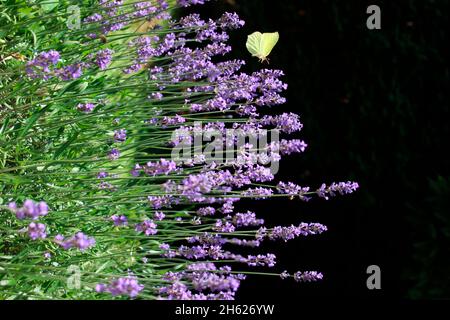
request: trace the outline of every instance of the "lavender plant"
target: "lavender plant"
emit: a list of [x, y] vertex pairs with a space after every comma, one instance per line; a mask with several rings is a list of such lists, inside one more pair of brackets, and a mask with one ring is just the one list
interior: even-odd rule
[[[233, 300], [241, 282], [248, 276], [274, 276], [299, 282], [314, 282], [324, 278], [320, 271], [296, 270], [286, 271], [276, 268], [276, 255], [263, 249], [266, 241], [285, 241], [324, 233], [328, 227], [316, 222], [293, 221], [291, 226], [270, 226], [254, 212], [234, 208], [241, 199], [256, 201], [277, 197], [307, 201], [314, 197], [325, 199], [354, 192], [359, 186], [354, 182], [338, 182], [314, 187], [300, 186], [288, 181], [275, 182], [275, 166], [283, 156], [306, 151], [306, 142], [288, 136], [303, 129], [299, 115], [276, 110], [287, 101], [281, 94], [287, 89], [282, 71], [263, 68], [250, 74], [242, 72], [243, 60], [225, 60], [232, 48], [226, 43], [230, 32], [243, 26], [244, 22], [235, 13], [225, 13], [217, 19], [203, 19], [196, 13], [176, 19], [171, 15], [179, 8], [203, 4], [206, 0], [99, 1], [80, 1], [81, 29], [66, 29], [68, 1], [2, 4], [1, 50], [0, 199], [0, 275], [2, 299], [158, 299]], [[75, 265], [81, 276], [79, 286], [67, 285]], [[249, 270], [244, 266], [268, 268], [266, 272]], [[267, 141], [274, 132], [284, 138]]]

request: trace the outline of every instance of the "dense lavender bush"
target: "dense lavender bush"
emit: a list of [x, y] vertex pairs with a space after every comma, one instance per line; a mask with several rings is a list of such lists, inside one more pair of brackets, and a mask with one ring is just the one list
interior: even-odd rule
[[[0, 141], [2, 149], [6, 150], [16, 143], [21, 153], [9, 152], [0, 173], [12, 179], [2, 189], [1, 235], [3, 239], [1, 268], [7, 267], [12, 272], [1, 275], [2, 280], [15, 281], [15, 285], [0, 293], [1, 298], [15, 297], [19, 289], [28, 298], [100, 298], [123, 297], [153, 299], [234, 299], [240, 284], [248, 274], [274, 276], [301, 282], [319, 281], [324, 277], [319, 271], [274, 271], [269, 273], [244, 271], [240, 266], [276, 268], [276, 255], [264, 250], [264, 241], [285, 241], [326, 232], [328, 228], [320, 223], [295, 221], [289, 226], [270, 226], [253, 211], [238, 212], [235, 206], [241, 199], [260, 200], [281, 197], [304, 201], [353, 193], [359, 186], [354, 182], [338, 182], [315, 187], [300, 186], [288, 181], [275, 182], [274, 164], [278, 164], [282, 156], [304, 152], [307, 146], [304, 141], [288, 137], [303, 127], [298, 115], [277, 110], [286, 100], [282, 95], [287, 88], [281, 70], [262, 69], [249, 74], [242, 72], [243, 60], [226, 60], [225, 55], [233, 49], [227, 43], [229, 32], [245, 25], [235, 13], [225, 13], [216, 20], [203, 19], [195, 13], [176, 20], [169, 15], [174, 8], [202, 4], [200, 0], [159, 1], [132, 2], [120, 1], [100, 1], [91, 7], [86, 4], [82, 28], [64, 35], [75, 44], [59, 45], [49, 36], [42, 36], [38, 52], [23, 51], [29, 61], [14, 64], [11, 68], [20, 75], [5, 86], [4, 91], [22, 97], [11, 104], [12, 116], [2, 114], [4, 136]], [[285, 138], [260, 145], [249, 142], [240, 144], [240, 137], [266, 138], [270, 129]], [[81, 283], [77, 288], [66, 285], [67, 271], [72, 265], [79, 268]], [[224, 160], [212, 156], [207, 147], [212, 136], [216, 137], [213, 150], [233, 150]], [[243, 254], [242, 247], [252, 248], [254, 254]], [[16, 50], [12, 43], [6, 50]]]

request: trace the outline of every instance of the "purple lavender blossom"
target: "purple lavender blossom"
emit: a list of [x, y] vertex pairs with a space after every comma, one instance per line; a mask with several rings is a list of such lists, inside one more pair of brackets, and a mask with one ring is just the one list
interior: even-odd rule
[[96, 106], [95, 104], [91, 103], [81, 103], [77, 105], [77, 109], [80, 111], [87, 113], [92, 112]]
[[154, 92], [156, 93], [152, 93], [148, 98], [150, 99], [161, 100], [163, 98], [163, 94], [159, 92]]
[[112, 56], [114, 53], [114, 51], [110, 49], [105, 49], [103, 50], [97, 51], [95, 58], [95, 62], [100, 69], [101, 70], [105, 70], [110, 65], [112, 60]]
[[218, 25], [223, 29], [237, 29], [243, 27], [246, 21], [240, 20], [239, 16], [235, 13], [231, 13], [225, 12], [222, 16], [218, 21]]
[[212, 207], [202, 207], [197, 210], [197, 214], [201, 216], [213, 216], [215, 214], [216, 210]]
[[116, 160], [120, 157], [120, 153], [118, 149], [114, 148], [109, 152], [108, 156], [110, 160]]
[[117, 142], [122, 142], [126, 141], [127, 135], [127, 130], [124, 129], [114, 130], [114, 141]]
[[96, 13], [95, 13], [92, 15], [87, 17], [82, 21], [87, 24], [101, 21], [103, 18], [100, 14]]
[[145, 165], [143, 167], [144, 172], [148, 175], [153, 176], [159, 175], [161, 174], [168, 175], [168, 174], [177, 170], [177, 165], [174, 161], [170, 160], [162, 159], [159, 160], [161, 161], [153, 162], [149, 162]]
[[259, 187], [255, 188], [250, 188], [246, 190], [241, 194], [244, 196], [252, 197], [255, 199], [265, 199], [273, 194], [273, 190], [271, 189]]
[[126, 226], [128, 224], [128, 220], [126, 216], [124, 215], [112, 215], [111, 218], [114, 224], [114, 226]]
[[26, 218], [30, 218], [34, 220], [38, 219], [39, 217], [47, 215], [49, 210], [48, 205], [43, 201], [37, 203], [32, 200], [28, 199], [24, 201], [22, 208], [18, 208], [16, 203], [14, 202], [9, 203], [8, 208], [14, 213], [15, 213], [17, 218], [21, 220]]
[[278, 129], [283, 132], [287, 133], [291, 133], [299, 131], [303, 128], [303, 124], [301, 123], [297, 114], [291, 113], [285, 113], [275, 116], [265, 116], [261, 118], [260, 122], [265, 125], [274, 125]]
[[132, 298], [136, 297], [144, 288], [144, 286], [138, 283], [138, 279], [134, 276], [127, 276], [129, 277], [124, 277], [113, 280], [110, 284], [103, 284], [101, 283], [96, 286], [95, 290], [100, 293], [107, 292], [114, 296], [122, 295], [126, 295]]
[[169, 285], [165, 286], [164, 286], [159, 289], [160, 299], [175, 300], [192, 300], [193, 296], [192, 292], [188, 289], [186, 285], [179, 281], [175, 281]]
[[123, 72], [126, 74], [136, 73], [137, 72], [143, 68], [143, 65], [138, 63], [135, 63], [130, 66], [124, 69]]
[[246, 213], [236, 213], [236, 214], [233, 218], [233, 224], [238, 227], [254, 226], [258, 226], [263, 224], [264, 223], [264, 219], [257, 219], [255, 213], [249, 211]]
[[[302, 140], [295, 139], [289, 140], [282, 139], [279, 144], [277, 148], [282, 155], [289, 155], [293, 153], [299, 153], [304, 152], [307, 146], [307, 144]], [[270, 146], [273, 147], [273, 145]]]
[[45, 80], [51, 77], [54, 74], [50, 68], [57, 64], [60, 58], [60, 53], [54, 50], [49, 50], [51, 51], [43, 52], [39, 53], [36, 58], [30, 61], [26, 65], [26, 72], [30, 78], [41, 78]]
[[182, 7], [188, 7], [192, 5], [198, 5], [203, 4], [210, 0], [177, 0], [177, 4]]
[[235, 226], [231, 223], [230, 222], [221, 220], [217, 220], [214, 226], [214, 230], [225, 233], [231, 233], [235, 231]]
[[233, 202], [232, 199], [227, 199], [229, 200], [225, 202], [220, 209], [220, 213], [221, 212], [224, 214], [228, 214], [233, 212], [234, 208]]
[[177, 201], [173, 196], [167, 195], [165, 196], [148, 196], [148, 200], [149, 200], [151, 206], [155, 209], [160, 209], [166, 207], [171, 207], [172, 204], [177, 203]]
[[298, 282], [315, 282], [323, 279], [323, 274], [319, 272], [315, 271], [309, 271], [301, 272], [299, 271], [294, 274], [294, 280]]
[[41, 53], [36, 60], [38, 64], [39, 64], [42, 66], [46, 64], [57, 64], [60, 58], [60, 53], [54, 50], [50, 50], [50, 51]]
[[153, 6], [151, 2], [147, 1], [145, 2], [139, 2], [134, 4], [136, 11], [133, 12], [133, 16], [137, 18], [140, 17], [145, 17], [155, 13], [156, 11], [157, 13], [157, 8], [154, 6]]
[[257, 240], [250, 240], [234, 238], [232, 238], [227, 240], [228, 243], [240, 246], [251, 247], [259, 247], [261, 243], [261, 241]]
[[28, 230], [27, 230], [29, 237], [33, 240], [42, 239], [46, 238], [47, 234], [46, 233], [46, 228], [45, 224], [39, 223], [31, 222], [28, 227]]
[[176, 254], [180, 256], [184, 257], [188, 259], [199, 259], [203, 258], [208, 257], [208, 247], [199, 245], [190, 247], [182, 245], [176, 250]]
[[136, 164], [130, 172], [132, 176], [137, 177], [139, 176], [142, 169], [142, 167], [138, 164]]
[[97, 176], [98, 179], [103, 179], [107, 177], [108, 177], [109, 174], [106, 172], [102, 171], [98, 173]]
[[291, 240], [300, 236], [316, 235], [327, 231], [327, 227], [321, 224], [317, 223], [302, 223], [298, 226], [291, 225], [287, 227], [277, 226], [270, 231], [264, 235], [259, 235], [264, 237], [267, 236], [270, 240], [274, 240], [281, 239], [285, 241]]
[[77, 248], [82, 251], [94, 246], [95, 244], [95, 239], [91, 237], [89, 237], [83, 233], [82, 232], [78, 232], [73, 236], [69, 238], [66, 239], [66, 238], [59, 234], [54, 238], [55, 242], [61, 246], [62, 248], [66, 250], [72, 248]]
[[240, 262], [245, 263], [252, 267], [259, 266], [264, 266], [271, 267], [275, 266], [276, 262], [276, 260], [275, 262], [276, 257], [274, 254], [270, 254], [262, 255], [261, 254], [254, 256], [255, 255], [250, 255], [246, 257], [244, 257], [237, 255], [231, 255], [236, 261]]
[[99, 184], [98, 188], [102, 190], [115, 191], [117, 188], [112, 184], [106, 181], [103, 181]]
[[171, 248], [170, 247], [168, 244], [164, 243], [159, 246], [159, 248], [162, 250], [167, 251]]
[[139, 232], [144, 232], [145, 235], [150, 236], [148, 235], [153, 235], [157, 233], [157, 226], [151, 219], [143, 221], [143, 222], [136, 225], [135, 230]]
[[283, 183], [285, 182], [280, 182], [277, 186], [277, 190], [281, 193], [286, 194], [293, 196], [297, 196], [302, 200], [307, 201], [311, 199], [304, 194], [308, 193], [310, 188], [308, 187], [301, 187], [291, 182]]
[[154, 219], [157, 221], [161, 221], [165, 218], [165, 214], [164, 213], [160, 211], [156, 211], [154, 214]]
[[337, 192], [341, 195], [349, 194], [352, 193], [358, 189], [359, 187], [358, 183], [349, 181], [348, 182], [344, 182], [334, 183], [327, 187], [326, 184], [322, 184], [322, 185], [316, 192], [318, 196], [327, 200], [330, 198], [327, 196], [335, 197]]
[[62, 80], [67, 81], [76, 79], [82, 76], [83, 72], [83, 67], [86, 66], [82, 63], [74, 63], [76, 64], [69, 65], [57, 70], [56, 69], [56, 73], [61, 79]]
[[216, 266], [214, 263], [208, 262], [195, 262], [197, 263], [188, 264], [186, 268], [187, 270], [192, 271], [213, 271], [217, 270]]
[[186, 122], [186, 120], [184, 117], [177, 115], [173, 116], [175, 117], [166, 117], [168, 116], [163, 117], [159, 123], [157, 124], [159, 124], [164, 128], [168, 126], [172, 126], [181, 124]]
[[106, 49], [102, 50], [99, 50], [95, 55], [95, 61], [100, 70], [105, 70], [110, 64], [112, 60], [112, 56], [114, 53], [114, 51], [110, 49]]
[[240, 280], [236, 276], [232, 275], [228, 276], [222, 275], [216, 273], [208, 272], [196, 272], [186, 275], [185, 277], [190, 280], [192, 284], [194, 289], [201, 292], [206, 290], [214, 292], [218, 292], [231, 291], [236, 292], [240, 284]]

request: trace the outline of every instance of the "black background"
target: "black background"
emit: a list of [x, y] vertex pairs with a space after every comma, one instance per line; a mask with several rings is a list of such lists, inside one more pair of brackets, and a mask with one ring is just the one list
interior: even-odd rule
[[[324, 282], [313, 284], [299, 284], [274, 277], [251, 276], [243, 283], [237, 299], [258, 298], [282, 300], [298, 297], [315, 297], [450, 298], [450, 279], [448, 275], [450, 255], [450, 179], [446, 154], [448, 135], [448, 19], [449, 1], [428, 0], [404, 1], [244, 0], [218, 0], [196, 9], [205, 18], [218, 18], [224, 11], [237, 12], [246, 23], [245, 28], [231, 33], [233, 51], [229, 58], [245, 58], [248, 63], [245, 71], [255, 71], [263, 66], [245, 50], [246, 36], [255, 31], [280, 33], [280, 41], [270, 56], [270, 67], [284, 70], [289, 87], [286, 95], [289, 103], [278, 107], [278, 112], [295, 112], [300, 114], [305, 127], [298, 136], [309, 144], [306, 153], [283, 159], [277, 179], [317, 187], [323, 182], [355, 180], [360, 183], [360, 190], [352, 195], [325, 201], [318, 200], [309, 202], [265, 200], [247, 207], [253, 209], [271, 225], [305, 222], [319, 222], [328, 226], [329, 231], [323, 235], [299, 239], [286, 243], [271, 243], [264, 246], [265, 251], [277, 253], [278, 263], [273, 271], [320, 270], [325, 274]], [[366, 286], [366, 268], [373, 263], [381, 268], [381, 290], [368, 290]], [[381, 30], [367, 30], [367, 6], [376, 3], [381, 9]]]

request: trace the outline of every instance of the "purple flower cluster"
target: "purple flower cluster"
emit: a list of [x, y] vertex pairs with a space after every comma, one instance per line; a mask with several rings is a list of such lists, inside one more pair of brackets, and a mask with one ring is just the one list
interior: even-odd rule
[[305, 196], [309, 191], [310, 187], [301, 187], [291, 182], [283, 183], [285, 182], [279, 182], [278, 186], [277, 184], [277, 189], [279, 193], [287, 194], [291, 196], [297, 196], [302, 200], [306, 201], [310, 200], [310, 197]]
[[264, 182], [273, 180], [274, 177], [269, 168], [249, 163], [237, 170], [233, 173], [229, 170], [206, 171], [206, 172], [198, 174], [192, 174], [182, 180], [180, 184], [175, 185], [171, 184], [166, 185], [165, 192], [170, 192], [175, 190], [189, 201], [200, 203], [204, 202], [209, 203], [214, 203], [220, 199], [207, 195], [214, 192], [220, 192], [225, 193], [230, 191], [234, 188], [239, 188], [253, 183], [254, 182]]
[[202, 207], [197, 210], [197, 214], [201, 216], [213, 216], [215, 214], [216, 210], [215, 208], [211, 207]]
[[78, 232], [73, 236], [69, 238], [65, 238], [65, 237], [59, 234], [55, 236], [54, 241], [64, 249], [66, 250], [72, 248], [77, 248], [82, 251], [83, 251], [95, 245], [95, 239], [91, 237], [89, 237], [83, 233], [82, 232]]
[[116, 187], [110, 183], [105, 181], [103, 181], [98, 185], [100, 186], [98, 186], [100, 190], [105, 190], [112, 191], [116, 190]]
[[233, 218], [233, 224], [237, 227], [258, 226], [264, 224], [264, 220], [262, 219], [258, 219], [256, 218], [256, 214], [253, 212], [248, 211], [247, 213], [236, 213]]
[[265, 228], [258, 229], [257, 238], [262, 239], [266, 237], [272, 240], [276, 240], [280, 239], [285, 241], [291, 240], [300, 236], [316, 235], [327, 231], [327, 227], [319, 223], [302, 223], [297, 226], [292, 225], [287, 227], [279, 226], [274, 227], [269, 231]]
[[297, 271], [293, 276], [295, 281], [300, 282], [315, 282], [323, 279], [323, 274], [319, 272], [315, 271], [307, 271], [303, 272]]
[[98, 66], [100, 70], [105, 70], [110, 64], [112, 60], [112, 56], [114, 53], [114, 51], [110, 49], [99, 50], [95, 55], [95, 62], [97, 66]]
[[252, 267], [261, 266], [274, 267], [276, 263], [276, 256], [273, 254], [267, 254], [265, 255], [259, 254], [255, 256], [254, 255], [250, 255], [246, 257], [239, 256], [235, 257], [236, 261], [242, 262], [247, 264]]
[[198, 5], [205, 4], [203, 3], [210, 1], [208, 0], [177, 0], [177, 4], [181, 7], [188, 7], [192, 5]]
[[246, 196], [251, 197], [255, 199], [265, 199], [273, 194], [273, 190], [268, 188], [258, 187], [256, 188], [250, 188], [243, 192], [242, 193], [243, 196]]
[[[131, 7], [129, 4], [125, 4], [120, 0], [109, 1], [101, 0], [99, 2], [100, 8], [99, 13], [95, 13], [85, 18], [82, 22], [92, 31], [87, 36], [93, 39], [97, 38], [99, 34], [106, 35], [112, 32], [120, 30], [128, 26], [129, 24], [143, 19], [152, 20], [152, 18], [156, 20], [165, 20], [170, 19], [170, 15], [166, 11], [170, 5], [166, 1], [162, 0], [155, 1], [147, 1], [135, 2]], [[195, 4], [196, 0], [192, 0], [182, 4], [185, 6]]]
[[103, 179], [108, 177], [110, 175], [106, 172], [102, 171], [98, 173], [97, 176], [98, 179]]
[[270, 125], [274, 126], [282, 132], [289, 133], [300, 131], [303, 127], [303, 125], [300, 121], [298, 115], [293, 113], [285, 113], [275, 116], [265, 116], [261, 118], [260, 122], [265, 125]]
[[[47, 80], [55, 76], [64, 81], [74, 80], [81, 77], [84, 69], [89, 68], [92, 64], [89, 62], [75, 62], [71, 64], [57, 68], [56, 67], [60, 58], [60, 54], [54, 50], [46, 52], [42, 52], [34, 59], [27, 63], [25, 71], [30, 78], [40, 78], [44, 80]], [[104, 70], [108, 67], [112, 60], [112, 55], [114, 52], [110, 49], [99, 50], [95, 55], [88, 56], [88, 59], [93, 59], [98, 67], [102, 70]], [[82, 104], [77, 107], [84, 112], [90, 112], [95, 107], [90, 104]]]
[[26, 63], [26, 73], [32, 78], [38, 78], [42, 77], [45, 80], [49, 78], [52, 72], [52, 68], [57, 64], [60, 58], [60, 53], [54, 50], [49, 50], [51, 51], [43, 52], [39, 53], [36, 58]]
[[33, 240], [42, 239], [46, 238], [47, 234], [46, 233], [46, 228], [45, 224], [39, 223], [31, 222], [28, 227], [28, 230], [27, 230], [29, 237]]
[[148, 200], [151, 206], [155, 209], [160, 209], [166, 207], [171, 207], [173, 203], [174, 204], [178, 202], [179, 201], [172, 196], [168, 195], [164, 196], [150, 196], [149, 195]]
[[290, 155], [294, 153], [300, 153], [304, 152], [307, 146], [307, 145], [303, 140], [295, 139], [289, 140], [283, 139], [279, 142], [272, 142], [269, 147], [269, 151], [276, 152], [278, 151], [281, 155]]
[[214, 226], [214, 230], [218, 232], [227, 233], [232, 233], [234, 232], [236, 228], [231, 222], [222, 220], [217, 220]]
[[169, 126], [174, 126], [185, 123], [186, 121], [187, 120], [183, 117], [178, 115], [176, 115], [172, 117], [165, 116], [160, 119], [158, 118], [154, 118], [148, 121], [148, 123], [155, 125], [160, 126], [163, 128], [165, 128]]
[[107, 292], [114, 296], [122, 295], [126, 295], [132, 298], [136, 297], [144, 288], [144, 285], [139, 284], [138, 279], [134, 276], [126, 276], [128, 277], [123, 277], [113, 280], [112, 280], [110, 284], [103, 284], [101, 283], [96, 286], [95, 290], [100, 293]]
[[327, 200], [330, 198], [328, 196], [334, 197], [337, 194], [343, 195], [352, 193], [358, 189], [360, 185], [356, 182], [347, 181], [349, 182], [345, 182], [333, 183], [329, 186], [325, 185], [327, 184], [322, 184], [321, 186], [316, 192], [318, 196]]
[[161, 221], [165, 218], [165, 214], [164, 213], [160, 211], [156, 211], [154, 214], [154, 219], [157, 221]]
[[119, 143], [122, 142], [126, 141], [127, 135], [127, 130], [124, 129], [114, 130], [114, 141]]
[[89, 65], [87, 64], [82, 62], [78, 62], [70, 65], [65, 66], [60, 69], [56, 70], [56, 74], [60, 79], [64, 81], [68, 81], [80, 78], [81, 77], [83, 73], [83, 69]]
[[160, 161], [154, 162], [149, 162], [141, 167], [141, 166], [137, 165], [140, 167], [135, 167], [135, 171], [136, 169], [137, 168], [142, 169], [147, 175], [152, 176], [160, 175], [162, 174], [167, 175], [173, 172], [176, 172], [178, 169], [176, 162], [175, 162], [171, 160], [167, 160], [162, 158]]
[[[175, 273], [171, 272], [165, 273], [164, 279], [172, 282], [171, 284], [160, 288], [159, 291], [161, 299], [172, 300], [230, 300], [234, 299], [235, 294], [240, 285], [240, 282], [246, 278], [244, 274], [230, 274], [231, 269], [228, 265], [218, 268], [212, 263], [205, 263], [199, 262], [188, 265], [185, 271]], [[190, 288], [183, 283], [189, 283]], [[210, 292], [207, 294], [202, 292]]]
[[96, 106], [92, 103], [81, 103], [77, 105], [77, 109], [80, 111], [87, 113], [92, 112]]
[[109, 159], [112, 160], [117, 160], [120, 156], [120, 151], [118, 149], [114, 148], [113, 149], [112, 148], [108, 154]]
[[23, 206], [19, 208], [15, 202], [9, 203], [8, 208], [15, 214], [17, 218], [21, 220], [21, 219], [30, 218], [34, 220], [38, 219], [39, 217], [47, 215], [49, 210], [48, 205], [43, 201], [39, 202], [35, 202], [29, 199], [24, 201]]
[[89, 63], [82, 62], [78, 62], [57, 68], [56, 66], [60, 58], [60, 54], [54, 50], [49, 50], [51, 51], [39, 53], [37, 57], [31, 61], [27, 62], [26, 66], [25, 71], [30, 78], [34, 79], [39, 78], [45, 80], [47, 80], [55, 76], [64, 81], [73, 80], [79, 78], [83, 73], [83, 69], [89, 67]]
[[157, 234], [157, 226], [151, 219], [143, 221], [143, 222], [136, 225], [135, 230], [138, 232], [143, 232], [143, 233], [148, 236]]
[[133, 14], [133, 16], [137, 18], [141, 17], [145, 17], [155, 13], [158, 10], [157, 7], [153, 6], [151, 2], [147, 1], [148, 2], [142, 2], [134, 3], [134, 6], [136, 10]]
[[126, 216], [124, 215], [114, 215], [112, 216], [111, 217], [112, 222], [113, 220], [114, 226], [126, 226], [128, 224], [128, 220]]

